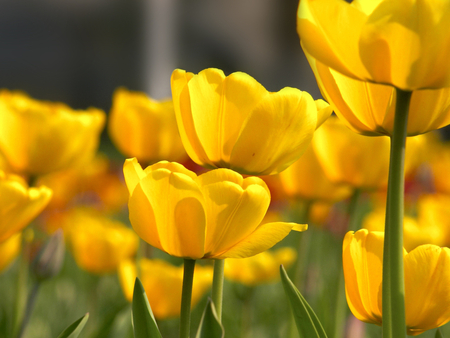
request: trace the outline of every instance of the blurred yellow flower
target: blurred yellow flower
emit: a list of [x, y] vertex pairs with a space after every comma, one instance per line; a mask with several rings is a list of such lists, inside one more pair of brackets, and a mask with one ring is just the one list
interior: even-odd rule
[[52, 195], [52, 191], [48, 188], [44, 186], [37, 188], [29, 188], [22, 178], [14, 175], [7, 175], [0, 170], [0, 242], [4, 241], [14, 234], [19, 232], [24, 228], [46, 207]]
[[22, 233], [18, 233], [13, 235], [4, 241], [0, 243], [0, 272], [7, 268], [14, 259], [19, 255], [21, 249]]
[[113, 220], [96, 213], [91, 210], [81, 208], [72, 210], [72, 212], [66, 215], [64, 228], [67, 232], [71, 251], [78, 265], [86, 271], [96, 274], [101, 274], [114, 273], [117, 269], [119, 264], [122, 260], [133, 257], [138, 249], [139, 240], [134, 231], [118, 221]]
[[[157, 259], [140, 259], [140, 273], [139, 277], [143, 285], [153, 312], [156, 318], [162, 320], [180, 315], [183, 274], [183, 267], [174, 266], [165, 261]], [[213, 268], [208, 266], [201, 266], [197, 264], [195, 267], [192, 294], [191, 307], [194, 307], [201, 299], [205, 293], [211, 286], [213, 273]], [[121, 261], [118, 272], [121, 285], [126, 299], [131, 302], [132, 301], [134, 284], [137, 276], [136, 262], [129, 260]]]
[[312, 146], [309, 146], [300, 159], [278, 175], [284, 190], [288, 196], [308, 200], [333, 201], [343, 200], [350, 196], [352, 192], [352, 188], [348, 185], [335, 183], [328, 178], [317, 157], [316, 152]]
[[121, 166], [119, 167], [102, 154], [99, 154], [90, 161], [86, 162], [84, 166], [67, 169], [46, 175], [39, 178], [38, 182], [49, 187], [53, 190], [53, 197], [49, 205], [49, 209], [55, 209], [58, 213], [62, 209], [82, 204], [96, 207], [101, 210], [112, 211], [118, 211], [126, 205], [128, 199], [126, 187], [122, 177]]
[[299, 3], [297, 28], [303, 48], [319, 61], [341, 73], [356, 79], [390, 85], [405, 90], [428, 89], [450, 87], [450, 66], [448, 62], [448, 52], [450, 45], [450, 2], [437, 0], [419, 1], [357, 0], [350, 3], [342, 0], [303, 0]]
[[[366, 189], [377, 189], [385, 187], [387, 184], [389, 167], [389, 157], [390, 141], [388, 137], [369, 137], [360, 135], [350, 130], [336, 117], [331, 116], [316, 132], [312, 143], [318, 159], [321, 164], [323, 169], [330, 180], [337, 183], [345, 183], [357, 188]], [[405, 160], [405, 171], [406, 175], [421, 163], [421, 158], [423, 142], [423, 138], [419, 136], [407, 139], [407, 148]]]
[[193, 259], [210, 258], [228, 258], [249, 257], [268, 249], [285, 237], [293, 228], [300, 231], [306, 230], [307, 225], [280, 222], [260, 224], [270, 203], [270, 193], [265, 183], [257, 177], [244, 178], [234, 171], [227, 169], [217, 169], [198, 176], [177, 163], [162, 161], [143, 170], [136, 159], [127, 159], [124, 165], [124, 174], [129, 193], [129, 215], [132, 226], [138, 235], [149, 244], [174, 256]]
[[438, 192], [446, 194], [450, 194], [450, 181], [449, 177], [450, 169], [450, 142], [443, 142], [435, 139], [430, 142], [429, 150], [427, 154], [427, 162], [431, 170], [432, 177], [432, 181], [434, 185], [434, 189]]
[[272, 251], [266, 251], [249, 258], [239, 259], [229, 259], [225, 260], [225, 266], [224, 270], [225, 278], [248, 286], [254, 286], [260, 284], [275, 282], [279, 280], [280, 276], [280, 265], [284, 265], [287, 269], [295, 261], [297, 254], [295, 250], [289, 247], [285, 247]]
[[[404, 249], [405, 299], [407, 334], [414, 336], [443, 325], [450, 320], [450, 293], [448, 289], [450, 282], [450, 249], [427, 244], [420, 246], [408, 253]], [[382, 321], [382, 265], [384, 232], [371, 232], [364, 229], [354, 233], [349, 231], [345, 236], [343, 246], [343, 263], [347, 301], [352, 313], [359, 319], [365, 322], [381, 325]]]
[[172, 74], [171, 80], [173, 100], [180, 134], [187, 152], [193, 161], [208, 168], [222, 167], [232, 169], [243, 174], [258, 175], [275, 174], [285, 169], [299, 158], [310, 142], [315, 131], [331, 113], [329, 105], [322, 100], [314, 101], [310, 95], [297, 89], [287, 87], [275, 93], [269, 92], [251, 76], [241, 72], [233, 73], [226, 77], [222, 71], [217, 69], [205, 69], [197, 75], [177, 69]]
[[150, 164], [161, 160], [176, 161], [183, 161], [188, 158], [180, 138], [179, 134], [172, 100], [167, 100], [159, 102], [148, 97], [145, 93], [128, 91], [124, 88], [120, 88], [115, 91], [113, 98], [113, 104], [110, 113], [108, 128], [109, 134], [114, 143], [123, 154], [128, 157], [136, 157], [140, 162], [144, 162]]
[[[349, 128], [356, 132], [366, 135], [392, 135], [395, 112], [396, 98], [395, 89], [390, 86], [355, 80], [339, 73], [318, 62], [309, 56], [308, 59], [316, 77], [320, 89], [323, 95], [333, 108], [334, 112], [343, 120]], [[450, 88], [431, 90], [417, 90], [413, 91], [409, 108], [407, 132], [408, 136], [412, 136], [438, 129], [450, 124]]]
[[39, 175], [83, 164], [88, 159], [92, 157], [97, 149], [99, 141], [99, 137], [105, 121], [105, 115], [103, 111], [91, 107], [85, 111], [75, 111], [62, 103], [55, 103], [35, 100], [20, 92], [11, 92], [7, 90], [0, 90], [0, 149], [13, 169], [17, 172], [29, 175]]

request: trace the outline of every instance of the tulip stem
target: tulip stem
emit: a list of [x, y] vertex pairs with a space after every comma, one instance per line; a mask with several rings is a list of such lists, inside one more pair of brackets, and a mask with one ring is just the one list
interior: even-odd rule
[[391, 137], [389, 179], [388, 184], [383, 262], [382, 303], [383, 323], [383, 338], [397, 338], [406, 336], [406, 328], [404, 294], [403, 242], [404, 193], [404, 164], [409, 106], [412, 92], [404, 91], [396, 88], [396, 106], [393, 135]]
[[40, 282], [35, 282], [28, 296], [25, 311], [24, 317], [23, 317], [19, 332], [17, 336], [19, 338], [23, 337], [24, 332], [27, 325], [31, 316], [34, 305], [38, 292], [40, 284]]
[[219, 322], [221, 322], [222, 314], [223, 292], [224, 275], [224, 271], [225, 259], [216, 259], [214, 262], [214, 270], [212, 288], [212, 298], [215, 308]]
[[190, 328], [191, 308], [192, 288], [193, 284], [194, 270], [196, 261], [191, 259], [184, 259], [184, 270], [182, 292], [181, 308], [180, 317], [180, 338], [190, 338]]

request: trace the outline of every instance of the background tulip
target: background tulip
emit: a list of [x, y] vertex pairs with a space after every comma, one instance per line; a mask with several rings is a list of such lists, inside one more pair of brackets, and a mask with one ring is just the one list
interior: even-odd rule
[[117, 147], [126, 157], [136, 157], [139, 161], [147, 163], [153, 163], [161, 160], [176, 161], [182, 161], [188, 157], [182, 144], [178, 131], [172, 100], [156, 101], [141, 92], [133, 92], [129, 91], [124, 88], [120, 88], [115, 91], [108, 126], [109, 134]]
[[82, 164], [93, 156], [98, 147], [99, 137], [105, 121], [105, 115], [103, 111], [91, 107], [85, 111], [75, 111], [62, 103], [55, 103], [35, 100], [20, 92], [11, 92], [3, 89], [0, 93], [0, 149], [14, 171], [29, 175], [40, 175]]
[[[353, 132], [349, 129], [336, 117], [331, 117], [325, 122], [323, 126], [316, 131], [313, 141], [313, 146], [322, 167], [330, 180], [337, 183], [345, 183], [357, 188], [368, 189], [377, 189], [387, 186], [389, 163], [389, 150], [390, 142], [388, 137], [366, 137]], [[405, 169], [406, 175], [421, 163], [422, 148], [424, 139], [418, 137], [408, 139], [408, 149], [406, 153], [406, 158]]]
[[227, 169], [214, 170], [198, 176], [179, 164], [162, 161], [143, 170], [136, 159], [128, 159], [124, 165], [124, 174], [129, 193], [129, 212], [131, 224], [138, 235], [148, 243], [174, 256], [193, 259], [210, 258], [249, 257], [268, 249], [286, 236], [292, 229], [305, 230], [307, 226], [281, 222], [260, 224], [270, 203], [270, 193], [265, 183], [257, 177], [244, 178], [237, 173]]
[[411, 90], [450, 87], [450, 67], [447, 61], [450, 44], [450, 3], [436, 0], [424, 1], [380, 1], [362, 0], [349, 3], [341, 0], [302, 0], [298, 6], [297, 29], [304, 49], [319, 61], [345, 75], [361, 80], [391, 85], [403, 90]]
[[297, 256], [296, 252], [293, 248], [287, 247], [286, 247], [271, 251], [266, 251], [252, 257], [241, 259], [227, 259], [225, 262], [225, 278], [235, 282], [241, 283], [248, 286], [253, 286], [266, 283], [274, 282], [279, 280], [279, 273], [280, 265], [283, 265], [287, 268], [293, 264]]
[[0, 219], [0, 242], [4, 241], [14, 234], [19, 232], [31, 222], [47, 205], [52, 195], [52, 191], [48, 188], [44, 186], [37, 188], [29, 188], [24, 181], [20, 177], [13, 175], [7, 175], [0, 171], [0, 213], [2, 216]]
[[297, 89], [287, 87], [275, 93], [271, 93], [249, 75], [239, 72], [234, 73], [226, 77], [222, 71], [217, 69], [206, 69], [196, 75], [177, 68], [171, 76], [172, 92], [177, 121], [183, 143], [189, 156], [198, 164], [211, 168], [223, 167], [232, 169], [243, 174], [258, 175], [274, 174], [282, 171], [300, 157], [310, 142], [315, 129], [332, 113], [327, 104], [320, 100], [315, 104], [310, 95]]
[[13, 235], [4, 241], [0, 243], [0, 272], [7, 268], [15, 258], [19, 255], [21, 249], [22, 233], [18, 233]]
[[[178, 267], [159, 259], [142, 259], [139, 261], [140, 267], [140, 272], [139, 277], [143, 285], [153, 312], [156, 318], [162, 320], [180, 316], [183, 273], [183, 267]], [[204, 266], [196, 265], [194, 275], [191, 306], [194, 307], [201, 299], [211, 285], [213, 273], [213, 268], [209, 266]], [[133, 295], [133, 288], [137, 274], [136, 264], [130, 260], [124, 260], [120, 265], [118, 272], [120, 281], [125, 298], [131, 302]]]
[[70, 248], [77, 263], [80, 267], [92, 273], [97, 274], [113, 273], [117, 270], [119, 263], [123, 260], [134, 256], [138, 247], [138, 238], [133, 231], [120, 222], [112, 220], [85, 209], [76, 209], [66, 216], [66, 221], [64, 227], [68, 233], [68, 240], [70, 244]]

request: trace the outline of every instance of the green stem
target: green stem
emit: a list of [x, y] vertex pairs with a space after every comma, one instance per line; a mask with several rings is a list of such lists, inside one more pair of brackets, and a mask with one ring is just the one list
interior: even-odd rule
[[224, 271], [225, 259], [218, 259], [214, 261], [214, 270], [212, 288], [212, 298], [215, 308], [219, 322], [221, 322], [222, 314], [223, 292], [224, 275]]
[[408, 115], [410, 101], [412, 93], [396, 89], [396, 106], [393, 135], [391, 136], [390, 161], [386, 213], [385, 236], [384, 243], [383, 266], [382, 302], [383, 324], [383, 338], [398, 338], [406, 336], [405, 308], [404, 299], [404, 279], [403, 256], [404, 179], [404, 163]]
[[[294, 283], [301, 292], [304, 292], [305, 283], [304, 283], [307, 264], [309, 261], [307, 258], [308, 253], [311, 240], [311, 235], [312, 229], [308, 229], [305, 233], [298, 233], [299, 238], [297, 250], [297, 257], [293, 281]], [[304, 224], [308, 224], [309, 220], [309, 216], [313, 201], [305, 201], [297, 222]]]
[[[342, 251], [340, 251], [339, 256], [339, 266], [340, 266], [338, 279], [337, 284], [337, 290], [335, 307], [335, 311], [333, 319], [334, 321], [333, 333], [332, 337], [337, 338], [342, 337], [344, 333], [344, 327], [348, 312], [345, 293], [345, 281], [342, 266]], [[358, 222], [358, 209], [359, 199], [361, 195], [361, 189], [355, 189], [352, 195], [348, 205], [347, 214], [348, 220], [347, 231], [355, 231], [360, 228], [360, 224]]]
[[197, 261], [190, 259], [184, 259], [184, 271], [182, 291], [181, 309], [180, 318], [180, 338], [190, 338], [190, 328], [191, 306], [192, 288], [193, 282], [195, 263]]
[[359, 199], [361, 195], [361, 190], [356, 188], [353, 192], [353, 193], [349, 202], [347, 213], [348, 217], [348, 225], [347, 227], [348, 231], [356, 231], [360, 229], [360, 224], [358, 224], [358, 220], [357, 213]]
[[23, 337], [23, 335], [32, 313], [38, 292], [40, 284], [39, 282], [35, 282], [28, 296], [24, 315], [20, 328], [20, 330], [17, 336], [19, 338]]

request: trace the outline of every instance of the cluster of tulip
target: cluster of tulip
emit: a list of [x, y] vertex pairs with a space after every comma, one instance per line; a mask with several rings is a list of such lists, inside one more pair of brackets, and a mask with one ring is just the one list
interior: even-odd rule
[[[171, 337], [158, 326], [166, 318], [179, 317], [179, 338], [190, 338], [192, 306], [199, 303], [212, 285], [211, 300], [206, 303], [196, 337], [223, 338], [226, 327], [222, 321], [224, 278], [246, 286], [246, 293], [259, 284], [279, 280], [281, 265], [292, 266], [293, 283], [281, 267], [281, 282], [294, 316], [276, 330], [277, 334], [296, 336], [317, 338], [330, 337], [365, 337], [363, 333], [353, 333], [354, 319], [382, 326], [383, 338], [395, 338], [415, 335], [440, 327], [450, 319], [450, 242], [450, 146], [428, 132], [450, 124], [450, 3], [440, 1], [366, 0], [300, 0], [297, 25], [301, 43], [326, 102], [292, 87], [270, 93], [250, 75], [237, 71], [226, 77], [221, 70], [210, 68], [194, 74], [176, 68], [171, 77], [172, 99], [160, 102], [122, 88], [115, 92], [108, 122], [108, 132], [117, 149], [128, 158], [120, 171], [108, 157], [96, 154], [106, 117], [103, 111], [93, 108], [76, 112], [64, 104], [37, 101], [20, 92], [0, 91], [0, 267], [0, 289], [9, 284], [3, 280], [14, 278], [16, 311], [0, 311], [0, 333], [9, 337], [31, 337], [29, 322], [40, 285], [51, 282], [72, 259], [64, 256], [66, 242], [77, 265], [94, 276], [115, 275], [125, 298], [132, 303], [132, 331], [120, 336], [151, 337]], [[339, 248], [318, 264], [330, 269], [337, 286], [332, 319], [321, 322], [307, 300], [316, 302], [308, 280], [314, 272], [312, 246], [324, 251], [316, 232], [330, 230]], [[77, 337], [88, 319], [87, 314], [64, 330], [60, 337]], [[94, 337], [111, 335], [115, 315], [90, 333]], [[300, 240], [297, 250], [285, 245], [289, 233], [306, 231], [308, 222], [323, 228], [289, 236]], [[336, 256], [343, 259], [336, 270], [327, 266], [326, 260]], [[344, 296], [354, 317], [348, 316]], [[90, 298], [105, 285], [95, 286]], [[302, 224], [282, 221], [289, 217]], [[12, 269], [11, 264], [21, 252], [19, 260]], [[243, 334], [252, 336], [250, 327]], [[266, 251], [277, 244], [278, 250]]]

